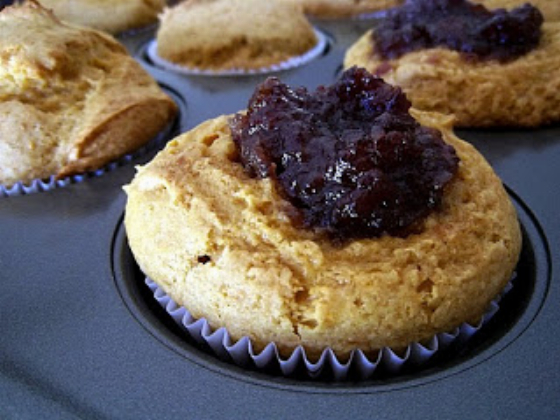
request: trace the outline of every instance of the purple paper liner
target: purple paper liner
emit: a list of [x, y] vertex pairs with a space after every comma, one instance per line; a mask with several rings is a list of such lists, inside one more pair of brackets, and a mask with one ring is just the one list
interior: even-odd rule
[[80, 183], [88, 179], [98, 177], [104, 174], [112, 171], [129, 163], [133, 160], [149, 152], [159, 146], [170, 134], [175, 123], [173, 120], [167, 127], [145, 145], [133, 152], [122, 156], [99, 169], [58, 179], [53, 175], [46, 179], [35, 179], [27, 183], [20, 181], [10, 186], [0, 185], [0, 198], [12, 197], [50, 191], [59, 188], [63, 188], [69, 185]]
[[146, 53], [149, 59], [156, 65], [164, 69], [185, 75], [220, 76], [240, 76], [247, 75], [264, 74], [291, 69], [304, 65], [318, 57], [324, 52], [328, 44], [327, 36], [319, 30], [314, 29], [317, 39], [317, 44], [312, 48], [300, 56], [293, 57], [283, 62], [266, 67], [255, 69], [245, 69], [235, 68], [223, 70], [209, 70], [184, 66], [169, 61], [159, 56], [157, 52], [157, 39], [150, 41], [146, 49]]
[[499, 309], [499, 301], [513, 286], [514, 275], [502, 292], [491, 302], [487, 311], [476, 325], [465, 323], [451, 331], [437, 334], [425, 343], [413, 342], [400, 354], [388, 347], [384, 347], [372, 358], [359, 349], [352, 351], [347, 361], [340, 361], [331, 348], [326, 348], [316, 362], [309, 360], [302, 345], [295, 348], [289, 357], [282, 358], [275, 343], [270, 343], [260, 352], [254, 351], [251, 340], [245, 336], [235, 342], [225, 328], [212, 329], [205, 318], [195, 319], [188, 310], [171, 299], [164, 290], [148, 277], [144, 280], [157, 301], [180, 327], [184, 331], [197, 343], [208, 346], [220, 359], [233, 362], [240, 367], [266, 371], [279, 369], [283, 376], [292, 377], [303, 373], [310, 379], [319, 378], [328, 368], [334, 381], [353, 379], [365, 380], [373, 377], [378, 370], [391, 374], [397, 374], [407, 367], [417, 367], [427, 362], [437, 353], [452, 344], [466, 342], [488, 322]]

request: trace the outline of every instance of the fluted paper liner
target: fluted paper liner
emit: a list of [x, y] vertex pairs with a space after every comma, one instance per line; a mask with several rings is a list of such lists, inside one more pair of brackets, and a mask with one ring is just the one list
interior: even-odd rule
[[101, 176], [118, 168], [147, 153], [159, 145], [169, 136], [174, 125], [174, 120], [153, 139], [149, 141], [142, 147], [111, 162], [99, 169], [58, 179], [53, 175], [46, 179], [35, 179], [27, 183], [20, 181], [10, 186], [0, 185], [0, 199], [3, 197], [11, 197], [49, 191], [52, 190], [65, 187], [72, 184], [80, 183], [88, 179]]
[[321, 55], [325, 50], [328, 44], [327, 36], [320, 31], [315, 30], [317, 41], [316, 45], [302, 55], [293, 57], [285, 61], [267, 67], [252, 69], [246, 69], [236, 68], [221, 70], [212, 70], [183, 66], [169, 61], [159, 56], [157, 52], [157, 40], [152, 40], [148, 45], [146, 51], [148, 57], [153, 63], [162, 68], [167, 70], [186, 75], [223, 76], [235, 76], [263, 74], [286, 70], [301, 66], [308, 63]]
[[[94, 171], [88, 172], [84, 174], [80, 174], [58, 179], [53, 175], [46, 179], [33, 179], [30, 183], [18, 182], [8, 187], [0, 184], [0, 197], [11, 197], [21, 195], [31, 194], [39, 192], [48, 191], [58, 188], [62, 188], [72, 184], [83, 182], [86, 179], [100, 176], [115, 169], [117, 167], [122, 165], [122, 163], [113, 162], [105, 167]], [[127, 162], [131, 160], [131, 156], [128, 155], [122, 160]]]
[[487, 311], [476, 326], [465, 322], [450, 332], [439, 333], [423, 344], [417, 342], [411, 343], [401, 355], [387, 347], [382, 348], [373, 359], [357, 348], [353, 351], [347, 361], [341, 362], [331, 348], [326, 348], [316, 362], [309, 360], [303, 347], [299, 345], [287, 359], [281, 357], [275, 343], [269, 343], [261, 352], [255, 352], [250, 339], [246, 336], [236, 341], [231, 338], [227, 330], [223, 327], [213, 331], [205, 318], [195, 319], [186, 308], [180, 306], [169, 297], [164, 290], [149, 278], [144, 281], [158, 302], [180, 327], [199, 344], [207, 345], [221, 360], [232, 361], [239, 366], [247, 368], [253, 367], [258, 370], [267, 371], [278, 369], [286, 377], [296, 376], [304, 372], [310, 379], [319, 378], [326, 369], [330, 369], [330, 374], [335, 381], [343, 381], [349, 379], [367, 379], [373, 377], [378, 369], [390, 374], [398, 374], [404, 367], [417, 367], [427, 362], [438, 352], [455, 342], [465, 342], [485, 325], [498, 310], [500, 298], [512, 288], [511, 280], [500, 295], [491, 302]]

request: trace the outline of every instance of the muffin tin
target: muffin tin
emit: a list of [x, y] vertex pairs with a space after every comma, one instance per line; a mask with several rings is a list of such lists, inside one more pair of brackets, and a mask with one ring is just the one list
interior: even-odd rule
[[[122, 221], [126, 198], [122, 188], [134, 176], [134, 165], [149, 161], [156, 151], [148, 150], [104, 173], [53, 190], [0, 199], [0, 321], [0, 418], [245, 418], [399, 418], [553, 418], [560, 408], [560, 364], [554, 352], [560, 345], [560, 287], [554, 274], [560, 261], [560, 182], [560, 125], [534, 130], [460, 130], [459, 136], [472, 142], [487, 158], [506, 185], [516, 207], [523, 230], [524, 245], [513, 289], [503, 298], [497, 315], [471, 340], [439, 355], [424, 366], [395, 373], [385, 371], [369, 380], [336, 382], [330, 379], [286, 378], [275, 372], [260, 372], [221, 360], [187, 338], [153, 299], [131, 254]], [[129, 50], [177, 101], [181, 112], [169, 138], [217, 115], [235, 112], [245, 107], [255, 87], [266, 75], [228, 76], [186, 76], [161, 69], [147, 59], [146, 49], [155, 34], [154, 28], [120, 37]], [[344, 51], [373, 24], [371, 20], [317, 21], [316, 25], [330, 40], [322, 56], [304, 66], [274, 74], [290, 85], [312, 87], [333, 82], [340, 71]]]

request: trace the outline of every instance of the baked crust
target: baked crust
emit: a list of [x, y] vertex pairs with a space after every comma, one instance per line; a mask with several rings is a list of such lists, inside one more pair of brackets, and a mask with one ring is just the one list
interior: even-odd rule
[[312, 26], [306, 18], [300, 7], [277, 0], [187, 0], [165, 10], [160, 18], [160, 27], [157, 34], [157, 52], [160, 57], [173, 63], [192, 68], [208, 70], [250, 69], [265, 68], [300, 55], [310, 50], [318, 41]]
[[404, 0], [283, 0], [295, 4], [299, 4], [303, 6], [305, 13], [318, 18], [339, 18], [355, 16], [362, 14], [372, 13], [401, 5]]
[[124, 47], [108, 35], [97, 31], [62, 23], [48, 11], [35, 2], [28, 2], [23, 5], [5, 8], [0, 15], [0, 123], [0, 184], [11, 185], [19, 181], [25, 182], [54, 175], [60, 177], [95, 169], [139, 147], [152, 139], [169, 124], [176, 112], [176, 105], [159, 87], [155, 81], [129, 56]]
[[560, 120], [560, 23], [544, 22], [542, 29], [542, 37], [538, 48], [510, 62], [467, 60], [458, 52], [443, 48], [432, 48], [408, 53], [396, 59], [384, 60], [375, 51], [375, 46], [369, 30], [347, 51], [344, 61], [344, 67], [359, 66], [379, 75], [387, 82], [401, 87], [415, 108], [449, 114], [455, 114], [458, 126], [474, 127], [493, 126], [520, 126], [533, 127]]
[[529, 3], [538, 8], [546, 21], [560, 21], [560, 1], [556, 0], [529, 0], [531, 1], [523, 0], [473, 0], [473, 3], [478, 3], [483, 4], [486, 8], [491, 9], [503, 8], [512, 9], [521, 6], [526, 3]]
[[187, 307], [194, 317], [206, 317], [213, 328], [226, 327], [235, 340], [247, 334], [259, 350], [273, 340], [285, 356], [300, 343], [313, 358], [329, 345], [340, 356], [346, 356], [354, 347], [369, 352], [385, 346], [401, 348], [413, 341], [426, 339], [439, 332], [451, 330], [465, 321], [476, 322], [487, 309], [489, 302], [501, 291], [512, 275], [520, 251], [521, 237], [515, 211], [500, 181], [486, 161], [473, 147], [453, 136], [451, 117], [411, 110], [411, 114], [424, 125], [440, 129], [446, 141], [455, 147], [461, 160], [458, 173], [445, 192], [441, 208], [426, 219], [418, 233], [402, 238], [388, 236], [352, 241], [339, 247], [309, 231], [295, 228], [286, 213], [287, 203], [278, 194], [271, 180], [250, 178], [238, 162], [226, 115], [210, 120], [171, 141], [153, 161], [139, 169], [132, 183], [125, 188], [128, 195], [125, 223], [130, 246], [141, 269], [162, 287], [176, 302]]
[[164, 9], [166, 3], [165, 0], [121, 0], [117, 1], [111, 0], [41, 0], [41, 4], [45, 7], [51, 9], [57, 17], [64, 21], [93, 28], [114, 34], [144, 27], [157, 22], [159, 13]]

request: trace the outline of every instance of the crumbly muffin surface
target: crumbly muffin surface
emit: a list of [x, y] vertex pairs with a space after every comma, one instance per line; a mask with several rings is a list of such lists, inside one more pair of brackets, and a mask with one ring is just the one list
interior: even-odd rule
[[312, 26], [307, 20], [300, 7], [277, 0], [188, 0], [165, 10], [160, 19], [160, 27], [157, 34], [157, 52], [160, 57], [170, 62], [192, 68], [204, 70], [259, 69], [283, 62], [291, 58], [304, 54], [317, 44], [317, 38]]
[[144, 27], [157, 22], [159, 13], [163, 11], [166, 3], [164, 0], [51, 0], [40, 0], [43, 6], [52, 10], [56, 16], [62, 20], [89, 27], [115, 34], [125, 31]]
[[155, 82], [127, 53], [124, 47], [104, 33], [61, 23], [51, 13], [33, 1], [23, 5], [5, 8], [0, 15], [0, 110], [2, 117], [0, 121], [0, 184], [10, 185], [18, 181], [24, 182], [53, 175], [60, 177], [97, 168], [149, 141], [170, 122], [176, 111], [176, 105], [159, 88]]
[[451, 117], [411, 110], [412, 115], [424, 125], [441, 130], [446, 141], [454, 146], [461, 160], [456, 178], [446, 189], [441, 208], [427, 217], [419, 231], [406, 237], [383, 236], [379, 238], [354, 240], [341, 246], [294, 226], [286, 212], [289, 206], [279, 195], [270, 179], [250, 178], [238, 162], [226, 115], [209, 121], [171, 141], [152, 162], [141, 168], [126, 190], [128, 195], [125, 223], [130, 246], [142, 270], [159, 284], [176, 302], [187, 307], [195, 317], [206, 317], [213, 328], [226, 327], [233, 337], [249, 336], [258, 350], [273, 340], [285, 356], [300, 343], [313, 358], [328, 346], [343, 357], [356, 347], [368, 352], [387, 346], [400, 349], [413, 341], [427, 339], [437, 332], [448, 331], [465, 321], [476, 322], [509, 280], [520, 252], [521, 238], [515, 211], [500, 181], [488, 164], [474, 148], [453, 135]]

